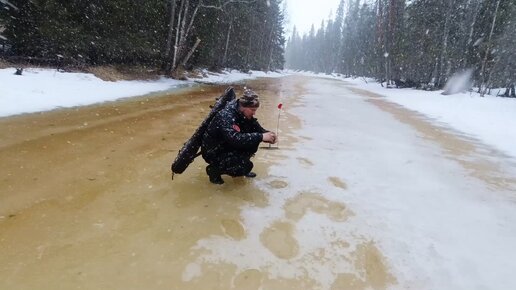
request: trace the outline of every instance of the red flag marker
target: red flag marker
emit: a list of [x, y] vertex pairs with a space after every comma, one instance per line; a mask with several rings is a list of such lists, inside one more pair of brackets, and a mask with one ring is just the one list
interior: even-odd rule
[[[279, 103], [278, 106], [279, 111], [278, 112], [277, 128], [276, 133], [276, 138], [278, 138], [279, 134], [279, 126], [281, 111], [283, 104], [281, 103]], [[276, 143], [279, 148], [279, 141]]]

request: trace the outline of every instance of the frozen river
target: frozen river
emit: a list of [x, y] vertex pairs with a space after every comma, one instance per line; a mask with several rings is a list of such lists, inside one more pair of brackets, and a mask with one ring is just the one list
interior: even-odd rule
[[297, 76], [249, 81], [245, 84], [260, 94], [262, 104], [257, 116], [264, 127], [276, 131], [279, 103], [284, 103], [280, 121], [278, 150], [260, 149], [253, 160], [258, 178], [252, 179], [223, 177], [227, 182], [221, 186], [210, 184], [204, 170], [206, 164], [200, 157], [181, 175], [170, 178], [170, 164], [184, 141], [188, 139], [225, 86], [205, 86], [180, 89], [175, 93], [0, 119], [0, 289], [454, 289], [515, 289], [516, 249], [516, 166], [510, 158], [460, 133], [435, 124], [429, 119], [387, 101], [382, 97], [339, 81]]

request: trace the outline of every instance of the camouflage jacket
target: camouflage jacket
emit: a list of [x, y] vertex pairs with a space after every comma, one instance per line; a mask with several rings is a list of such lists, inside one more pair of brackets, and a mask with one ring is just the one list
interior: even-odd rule
[[263, 137], [262, 134], [269, 131], [263, 128], [258, 122], [256, 118], [248, 119], [239, 111], [239, 105], [237, 99], [227, 104], [225, 108], [218, 112], [210, 123], [203, 136], [201, 150], [203, 158], [208, 162], [214, 160], [228, 152], [237, 151], [250, 156], [255, 153]]

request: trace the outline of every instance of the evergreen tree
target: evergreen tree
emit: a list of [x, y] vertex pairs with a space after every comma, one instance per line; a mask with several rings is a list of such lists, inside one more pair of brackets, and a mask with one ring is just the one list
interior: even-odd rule
[[19, 57], [38, 57], [47, 59], [51, 62], [60, 59], [91, 64], [141, 64], [159, 66], [170, 74], [186, 66], [206, 66], [212, 68], [228, 66], [235, 68], [273, 70], [283, 67], [284, 59], [283, 13], [280, 9], [281, 0], [254, 1], [212, 0], [150, 0], [146, 1], [124, 0], [103, 1], [99, 0], [82, 1], [78, 0], [19, 0], [15, 3], [19, 9], [3, 9], [0, 13], [0, 21], [5, 27], [5, 37], [12, 47], [12, 52]]
[[[516, 77], [514, 65], [515, 47], [515, 0], [377, 0], [371, 5], [371, 1], [349, 0], [347, 4], [347, 10], [342, 21], [339, 49], [335, 50], [335, 44], [338, 38], [332, 35], [338, 30], [343, 1], [339, 3], [338, 13], [335, 19], [328, 20], [324, 34], [320, 29], [316, 35], [314, 30], [302, 37], [292, 35], [287, 48], [287, 68], [343, 73], [348, 76], [367, 76], [404, 86], [416, 86], [428, 89], [441, 88], [454, 73], [467, 69], [475, 69], [474, 80], [478, 87], [505, 87], [508, 95], [512, 94]], [[337, 61], [329, 60], [337, 55]], [[330, 46], [333, 53], [328, 53]]]
[[12, 45], [13, 54], [24, 55], [29, 55], [38, 56], [44, 53], [44, 49], [41, 46], [43, 40], [39, 28], [44, 18], [43, 12], [40, 8], [39, 1], [21, 0], [16, 3], [17, 9], [11, 9], [8, 11], [3, 10], [1, 15], [3, 15], [3, 22], [5, 22], [6, 30], [4, 34]]

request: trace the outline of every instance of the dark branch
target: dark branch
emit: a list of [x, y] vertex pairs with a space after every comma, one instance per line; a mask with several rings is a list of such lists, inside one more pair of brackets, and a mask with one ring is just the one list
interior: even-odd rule
[[218, 6], [212, 5], [201, 5], [202, 8], [216, 9], [222, 11], [228, 4], [235, 3], [246, 3], [248, 4], [256, 2], [256, 0], [228, 0], [223, 3], [222, 4], [220, 0]]
[[18, 9], [15, 5], [11, 4], [8, 0], [0, 0], [0, 2], [5, 4], [13, 8], [14, 9], [18, 10]]

